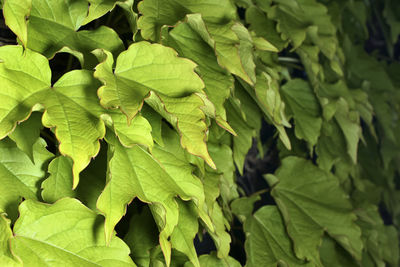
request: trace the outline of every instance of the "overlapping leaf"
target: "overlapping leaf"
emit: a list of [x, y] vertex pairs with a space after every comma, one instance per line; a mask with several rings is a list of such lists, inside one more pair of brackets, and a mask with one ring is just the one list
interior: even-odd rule
[[[154, 40], [158, 40], [161, 35], [160, 29], [164, 25], [173, 25], [185, 17], [186, 14], [200, 13], [202, 16], [189, 16], [188, 23], [192, 25], [191, 28], [199, 34], [203, 40], [213, 48], [218, 59], [218, 63], [225, 69], [241, 78], [250, 84], [255, 84], [255, 65], [253, 61], [253, 44], [251, 36], [245, 27], [241, 24], [235, 21], [235, 9], [231, 2], [226, 0], [216, 3], [208, 1], [199, 2], [190, 0], [179, 4], [174, 1], [165, 1], [161, 3], [157, 0], [144, 0], [139, 5], [139, 11], [144, 15], [139, 18], [138, 25], [144, 38]], [[203, 18], [204, 22], [200, 19]]]
[[104, 86], [99, 89], [99, 95], [102, 105], [107, 108], [120, 108], [127, 116], [130, 122], [140, 109], [146, 96], [151, 90], [172, 97], [182, 97], [197, 92], [201, 92], [204, 86], [203, 82], [193, 70], [196, 65], [187, 59], [179, 58], [174, 50], [158, 44], [151, 44], [147, 42], [139, 42], [133, 44], [117, 58], [115, 69], [113, 71], [114, 59], [110, 53], [98, 51], [98, 58], [104, 60], [96, 68], [95, 76], [103, 82]]
[[7, 138], [0, 141], [0, 182], [2, 185], [0, 188], [1, 192], [0, 201], [0, 211], [7, 213], [9, 218], [15, 220], [17, 216], [17, 208], [22, 198], [27, 199], [38, 199], [40, 190], [37, 185], [46, 175], [45, 170], [48, 162], [53, 155], [46, 150], [46, 142], [42, 139], [38, 139], [33, 148], [33, 154], [34, 164], [31, 160], [25, 153], [18, 149], [18, 148], [14, 142]]
[[110, 239], [107, 246], [104, 234], [103, 227], [103, 223], [99, 222], [98, 215], [74, 199], [64, 198], [51, 205], [29, 200], [24, 201], [19, 207], [20, 216], [14, 227], [14, 237], [12, 240], [12, 248], [14, 252], [22, 261], [26, 266], [33, 266], [48, 265], [50, 261], [53, 266], [61, 265], [68, 266], [136, 266], [129, 257], [129, 248], [123, 241], [114, 235]]
[[201, 1], [201, 2], [194, 0], [187, 0], [178, 2], [174, 0], [163, 1], [159, 0], [145, 0], [140, 3], [138, 9], [143, 16], [139, 17], [138, 25], [141, 30], [142, 35], [145, 39], [158, 40], [160, 37], [160, 30], [163, 25], [173, 25], [180, 20], [184, 18], [186, 14], [200, 13], [203, 17], [205, 21], [213, 23], [222, 23], [236, 18], [236, 9], [230, 0], [222, 0], [217, 2], [210, 0]]
[[268, 182], [273, 188], [271, 193], [277, 203], [287, 226], [288, 233], [294, 242], [294, 249], [296, 254], [299, 258], [313, 261], [317, 265], [321, 265], [318, 249], [322, 236], [325, 231], [345, 248], [352, 255], [358, 260], [361, 260], [361, 252], [363, 247], [360, 228], [354, 223], [355, 215], [352, 211], [352, 207], [347, 197], [344, 192], [340, 187], [336, 177], [316, 167], [311, 163], [306, 160], [295, 157], [287, 157], [282, 161], [282, 165], [278, 170], [275, 175], [267, 175]]
[[13, 235], [12, 231], [10, 227], [10, 220], [5, 217], [3, 213], [1, 216], [0, 214], [0, 264], [6, 266], [14, 267], [15, 266], [22, 266], [22, 265], [19, 259], [15, 256], [11, 250], [10, 243], [11, 238], [12, 239]]
[[105, 135], [105, 127], [100, 115], [104, 112], [99, 103], [96, 93], [99, 84], [90, 71], [80, 70], [71, 71], [63, 76], [51, 87], [50, 82], [51, 73], [47, 60], [42, 56], [29, 50], [22, 51], [22, 46], [5, 46], [0, 49], [0, 57], [3, 61], [0, 66], [1, 78], [4, 86], [0, 90], [6, 101], [0, 102], [0, 112], [1, 138], [13, 130], [16, 123], [25, 119], [29, 116], [32, 108], [37, 104], [45, 106], [46, 110], [42, 119], [44, 127], [56, 127], [55, 134], [60, 142], [60, 152], [71, 157], [74, 161], [73, 173], [74, 179], [73, 187], [77, 186], [79, 179], [79, 173], [90, 163], [90, 158], [95, 156], [98, 152], [100, 147], [99, 140]]
[[295, 123], [295, 131], [296, 135], [299, 139], [303, 139], [307, 141], [312, 145], [316, 145], [320, 133], [322, 122], [320, 107], [316, 98], [312, 90], [309, 85], [304, 80], [292, 80], [287, 83], [282, 87], [282, 91], [286, 101], [293, 115]]
[[[15, 32], [24, 45], [24, 46], [41, 53], [47, 57], [52, 58], [56, 52], [62, 50], [77, 55], [83, 65], [92, 67], [96, 60], [89, 52], [97, 48], [103, 48], [117, 54], [123, 50], [123, 44], [114, 30], [105, 26], [102, 26], [92, 31], [78, 31], [87, 15], [88, 3], [85, 1], [64, 1], [60, 0], [48, 1], [34, 0], [30, 1], [8, 0], [5, 10], [9, 17], [7, 20], [11, 28], [16, 30]], [[30, 23], [25, 23], [27, 18]]]
[[[97, 206], [106, 216], [106, 221], [105, 228], [108, 241], [112, 234], [114, 227], [124, 214], [127, 205], [133, 198], [137, 197], [141, 200], [148, 203], [152, 203], [153, 213], [158, 214], [155, 219], [160, 225], [160, 243], [167, 262], [170, 260], [170, 255], [171, 245], [168, 240], [178, 222], [179, 214], [178, 205], [174, 198], [177, 195], [186, 200], [193, 199], [201, 213], [204, 203], [204, 193], [201, 182], [191, 174], [191, 166], [181, 158], [184, 151], [179, 145], [179, 140], [175, 133], [171, 132], [168, 137], [164, 136], [165, 147], [159, 149], [153, 148], [154, 157], [148, 153], [138, 145], [128, 148], [122, 147], [113, 136], [108, 136], [107, 141], [112, 143], [112, 147], [113, 155], [110, 161], [108, 182], [103, 192], [98, 199]], [[210, 225], [208, 217], [204, 214], [203, 219]], [[179, 161], [183, 166], [176, 165]]]
[[210, 100], [215, 106], [216, 110], [217, 122], [221, 119], [226, 121], [226, 113], [223, 104], [230, 94], [230, 91], [233, 87], [233, 78], [229, 75], [218, 65], [217, 58], [213, 49], [207, 41], [208, 40], [212, 45], [212, 40], [208, 39], [204, 40], [202, 36], [207, 33], [206, 27], [199, 14], [194, 14], [192, 15], [187, 15], [185, 23], [180, 23], [169, 32], [167, 36], [164, 36], [163, 43], [177, 50], [179, 54], [194, 61], [198, 64], [198, 71], [205, 84], [205, 90]]
[[244, 227], [247, 237], [245, 245], [247, 256], [247, 261], [246, 266], [262, 266], [269, 267], [282, 265], [291, 266], [311, 266], [311, 264], [306, 264], [297, 258], [294, 254], [291, 241], [286, 231], [284, 223], [278, 210], [275, 206], [264, 206], [253, 215], [246, 219]]

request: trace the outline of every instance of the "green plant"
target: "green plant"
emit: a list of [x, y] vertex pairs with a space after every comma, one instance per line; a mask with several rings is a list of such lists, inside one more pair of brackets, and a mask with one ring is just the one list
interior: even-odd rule
[[[399, 189], [400, 161], [400, 68], [396, 45], [400, 31], [399, 1], [295, 0], [142, 0], [3, 0], [2, 7], [5, 23], [16, 34], [19, 45], [0, 46], [0, 266], [187, 266], [397, 266], [399, 261], [398, 230], [400, 223]], [[198, 257], [199, 247], [208, 237], [213, 240], [215, 250]], [[256, 178], [249, 176], [254, 162]]]

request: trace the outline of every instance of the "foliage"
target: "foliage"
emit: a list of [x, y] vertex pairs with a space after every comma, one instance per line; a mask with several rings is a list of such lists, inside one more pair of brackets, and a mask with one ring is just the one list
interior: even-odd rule
[[[400, 62], [396, 49], [400, 27], [400, 2], [393, 0], [378, 1], [312, 0], [140, 0], [3, 0], [2, 11], [6, 24], [16, 36], [18, 44], [0, 46], [0, 266], [7, 266], [250, 266], [397, 266], [399, 262], [400, 191]], [[203, 244], [210, 246], [207, 251], [200, 251]]]

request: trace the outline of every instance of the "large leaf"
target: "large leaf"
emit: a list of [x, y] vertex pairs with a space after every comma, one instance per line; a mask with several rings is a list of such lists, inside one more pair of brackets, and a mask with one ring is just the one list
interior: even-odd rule
[[141, 108], [145, 97], [151, 90], [172, 97], [180, 97], [188, 95], [195, 92], [201, 92], [204, 84], [197, 74], [193, 71], [196, 65], [187, 59], [177, 57], [177, 53], [173, 49], [157, 44], [151, 44], [147, 42], [139, 42], [133, 44], [117, 58], [115, 70], [113, 71], [114, 60], [111, 54], [107, 52], [97, 51], [98, 58], [104, 61], [96, 66], [95, 77], [101, 80], [104, 85], [99, 90], [99, 95], [102, 105], [107, 108], [120, 108], [127, 116], [130, 122]]
[[92, 71], [76, 70], [64, 74], [51, 88], [50, 80], [51, 74], [48, 62], [44, 57], [28, 49], [23, 52], [21, 46], [6, 46], [0, 48], [0, 58], [4, 61], [0, 65], [0, 79], [3, 85], [0, 90], [5, 100], [0, 103], [0, 137], [4, 137], [12, 131], [17, 122], [24, 120], [28, 117], [33, 107], [37, 104], [42, 104], [46, 109], [42, 119], [43, 125], [47, 127], [55, 127], [55, 134], [60, 143], [59, 149], [61, 153], [72, 158], [74, 162], [73, 171], [74, 180], [73, 187], [77, 186], [79, 179], [79, 174], [89, 163], [91, 158], [98, 153], [100, 147], [99, 140], [105, 135], [105, 126], [100, 117], [104, 110], [99, 103], [96, 91], [100, 84], [93, 76]]
[[22, 197], [25, 199], [38, 199], [40, 190], [38, 186], [41, 180], [45, 178], [45, 170], [47, 167], [47, 163], [53, 155], [46, 150], [46, 142], [42, 139], [38, 139], [33, 148], [33, 154], [34, 164], [31, 160], [25, 153], [18, 149], [14, 142], [7, 138], [1, 141], [0, 142], [0, 182], [2, 186], [0, 188], [0, 212], [6, 212], [11, 219], [15, 220], [17, 216], [17, 209]]
[[105, 124], [99, 117], [104, 111], [100, 105], [96, 94], [96, 90], [100, 84], [93, 78], [93, 72], [82, 70], [76, 70], [67, 73], [58, 80], [51, 89], [44, 91], [47, 95], [45, 100], [43, 101], [46, 108], [42, 121], [45, 127], [55, 127], [55, 134], [60, 142], [59, 149], [62, 154], [67, 155], [73, 159], [73, 178], [74, 176], [73, 188], [76, 187], [79, 181], [79, 174], [89, 163], [92, 157], [96, 156], [100, 148], [100, 144], [99, 139], [103, 138], [105, 134]]
[[0, 92], [2, 99], [0, 106], [0, 139], [4, 138], [16, 127], [16, 123], [22, 121], [26, 120], [29, 116], [33, 107], [36, 103], [38, 99], [37, 93], [51, 86], [51, 73], [47, 59], [39, 54], [26, 49], [25, 52], [21, 46], [2, 46], [0, 49], [0, 81], [1, 85]]
[[[156, 220], [160, 225], [160, 244], [168, 264], [170, 257], [170, 253], [171, 246], [168, 239], [177, 223], [179, 216], [178, 204], [174, 199], [177, 195], [186, 200], [193, 199], [201, 211], [204, 201], [204, 195], [202, 185], [200, 181], [190, 173], [191, 167], [187, 164], [186, 171], [182, 173], [182, 168], [177, 167], [173, 155], [178, 155], [184, 152], [180, 146], [178, 137], [173, 135], [168, 138], [164, 138], [165, 144], [164, 150], [160, 150], [156, 158], [148, 153], [140, 146], [136, 145], [131, 148], [126, 148], [120, 145], [114, 136], [109, 135], [106, 140], [112, 144], [112, 157], [109, 164], [109, 172], [108, 183], [99, 198], [97, 204], [98, 209], [105, 214], [106, 218], [105, 228], [107, 240], [110, 240], [116, 223], [122, 218], [126, 210], [126, 206], [133, 198], [138, 197], [141, 201], [152, 203], [153, 213], [158, 214]], [[156, 147], [153, 147], [153, 153], [156, 153]]]
[[20, 216], [14, 227], [14, 237], [12, 240], [12, 248], [26, 266], [113, 266], [136, 266], [129, 257], [129, 248], [122, 240], [115, 236], [112, 236], [111, 240], [107, 246], [102, 225], [97, 214], [84, 206], [77, 200], [68, 198], [64, 198], [51, 205], [29, 200], [24, 201], [19, 207]]
[[287, 226], [288, 233], [294, 242], [294, 249], [297, 256], [302, 259], [307, 259], [313, 261], [316, 265], [321, 265], [318, 250], [323, 233], [326, 232], [339, 243], [352, 255], [358, 260], [361, 261], [361, 251], [363, 247], [360, 228], [354, 222], [356, 218], [352, 211], [352, 207], [344, 191], [340, 188], [339, 183], [336, 177], [318, 168], [308, 161], [304, 159], [296, 157], [287, 157], [282, 161], [282, 165], [275, 174], [266, 176], [268, 182], [273, 188], [271, 193], [278, 205]]
[[245, 246], [247, 257], [247, 261], [246, 266], [252, 267], [255, 266], [261, 266], [270, 267], [283, 265], [286, 266], [311, 266], [311, 264], [305, 264], [294, 255], [291, 241], [286, 231], [281, 215], [276, 207], [277, 206], [264, 206], [258, 210], [255, 214], [247, 218], [244, 225], [244, 230], [247, 235]]
[[[35, 0], [29, 1], [9, 0], [6, 7], [7, 13], [18, 10], [9, 22], [14, 28], [19, 29], [15, 33], [28, 48], [41, 53], [47, 57], [52, 58], [56, 52], [62, 50], [77, 55], [76, 52], [81, 53], [78, 57], [81, 61], [81, 64], [91, 67], [95, 64], [95, 58], [89, 52], [97, 48], [103, 48], [117, 54], [123, 50], [123, 44], [114, 30], [104, 26], [102, 26], [92, 31], [78, 31], [87, 15], [88, 3], [85, 1], [74, 1], [70, 0], [66, 1], [60, 0], [49, 1]], [[24, 22], [27, 14], [29, 14], [27, 26]], [[26, 10], [30, 10], [30, 12], [20, 12], [21, 9]]]

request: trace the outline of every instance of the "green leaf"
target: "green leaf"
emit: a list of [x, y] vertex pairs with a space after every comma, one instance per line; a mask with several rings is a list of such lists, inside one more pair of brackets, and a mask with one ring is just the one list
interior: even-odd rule
[[206, 22], [217, 23], [223, 23], [229, 20], [236, 18], [236, 10], [232, 2], [228, 0], [221, 0], [217, 2], [210, 0], [204, 0], [200, 2], [195, 0], [187, 0], [179, 2], [171, 0], [164, 1], [158, 0], [144, 0], [139, 3], [138, 7], [139, 11], [142, 15], [138, 21], [138, 25], [141, 30], [141, 34], [145, 39], [158, 40], [160, 37], [160, 30], [163, 25], [173, 25], [180, 20], [184, 18], [186, 14], [200, 13]]
[[30, 266], [37, 266], [48, 265], [50, 261], [53, 266], [59, 265], [68, 266], [136, 266], [129, 257], [129, 248], [122, 240], [113, 235], [108, 246], [106, 244], [102, 225], [97, 214], [84, 206], [77, 200], [68, 198], [64, 198], [51, 205], [45, 204], [31, 200], [27, 200], [22, 203], [19, 208], [20, 216], [14, 227], [14, 237], [12, 241], [12, 248], [25, 265]]
[[213, 46], [218, 59], [219, 64], [233, 74], [234, 74], [241, 78], [249, 84], [252, 85], [256, 82], [255, 68], [252, 51], [253, 47], [251, 36], [247, 30], [242, 24], [232, 21], [223, 25], [210, 23], [206, 24], [209, 36], [213, 42]]
[[244, 172], [243, 171], [245, 158], [248, 152], [252, 145], [252, 139], [254, 135], [255, 137], [255, 132], [253, 128], [249, 126], [246, 122], [234, 107], [231, 103], [227, 103], [226, 108], [228, 112], [228, 121], [229, 123], [237, 134], [233, 139], [233, 155], [234, 161], [240, 173]]
[[[248, 101], [246, 103], [255, 102], [256, 104], [264, 114], [268, 121], [275, 126], [279, 133], [279, 137], [288, 149], [290, 149], [291, 145], [288, 137], [284, 127], [290, 127], [290, 125], [286, 118], [284, 111], [284, 102], [282, 102], [279, 91], [279, 86], [277, 80], [273, 79], [270, 75], [265, 72], [263, 72], [257, 76], [257, 82], [254, 88], [242, 82], [234, 86], [238, 86], [234, 89], [236, 90], [242, 90], [237, 88], [243, 88], [251, 97], [253, 101]], [[241, 97], [239, 101], [244, 101]]]
[[318, 155], [317, 162], [320, 168], [326, 171], [330, 171], [335, 164], [341, 161], [351, 161], [350, 157], [347, 153], [346, 141], [344, 137], [343, 133], [340, 128], [335, 119], [330, 122], [324, 121], [322, 125], [321, 131], [321, 135], [316, 146], [315, 150], [317, 155]]
[[362, 235], [365, 245], [367, 251], [377, 266], [384, 266], [388, 263], [391, 266], [396, 266], [399, 261], [399, 248], [397, 231], [393, 225], [384, 225], [383, 221], [376, 206], [372, 205], [357, 208], [357, 214], [359, 218], [357, 222], [362, 230]]
[[[289, 39], [293, 44], [293, 49], [295, 49], [301, 45], [308, 38], [316, 45], [320, 48], [323, 53], [330, 59], [332, 59], [336, 51], [338, 42], [336, 36], [336, 29], [331, 20], [326, 7], [314, 0], [290, 0], [288, 1], [276, 0], [272, 6], [264, 5], [259, 6], [268, 14], [269, 18], [277, 21], [277, 29], [281, 34], [282, 39], [286, 40]], [[256, 1], [259, 3], [262, 1], [258, 0]]]
[[92, 21], [101, 17], [107, 13], [112, 11], [119, 1], [115, 0], [88, 0], [89, 4], [90, 3], [87, 17], [85, 18], [82, 24], [86, 24]]
[[0, 81], [1, 85], [0, 93], [2, 96], [2, 100], [0, 104], [0, 139], [4, 138], [15, 129], [17, 123], [26, 120], [29, 116], [33, 107], [36, 103], [38, 99], [37, 93], [51, 86], [51, 73], [47, 59], [41, 55], [30, 50], [25, 50], [20, 46], [2, 46], [0, 49]]
[[82, 201], [85, 205], [93, 210], [96, 210], [96, 202], [104, 187], [107, 168], [107, 146], [103, 142], [103, 146], [98, 155], [80, 175], [82, 178], [78, 186], [74, 191], [72, 187], [73, 183], [73, 177], [72, 173], [73, 163], [70, 158], [62, 156], [55, 158], [50, 164], [48, 170], [50, 175], [42, 184], [42, 198], [47, 202], [52, 203], [64, 197], [74, 197]]
[[44, 127], [55, 127], [55, 135], [60, 142], [59, 149], [62, 154], [70, 157], [74, 160], [73, 169], [73, 178], [74, 176], [73, 188], [77, 187], [79, 180], [79, 174], [89, 163], [92, 157], [96, 156], [100, 148], [100, 144], [99, 139], [103, 138], [105, 134], [105, 127], [104, 122], [100, 119], [100, 115], [105, 112], [99, 103], [96, 91], [100, 84], [92, 77], [93, 73], [85, 70], [75, 70], [67, 73], [58, 80], [51, 89], [44, 91], [48, 95], [44, 101], [46, 109], [42, 119]]
[[42, 196], [43, 200], [49, 203], [52, 203], [64, 197], [74, 197], [74, 193], [72, 190], [73, 177], [72, 173], [73, 163], [71, 159], [63, 156], [60, 156], [56, 158], [49, 164], [48, 171], [50, 175], [42, 184]]
[[[133, 44], [117, 58], [115, 70], [113, 71], [114, 60], [110, 53], [107, 52], [97, 51], [98, 58], [104, 61], [96, 66], [95, 77], [101, 80], [104, 85], [98, 91], [101, 103], [106, 108], [120, 108], [122, 112], [126, 114], [130, 122], [141, 108], [145, 97], [151, 90], [172, 97], [182, 97], [195, 92], [201, 92], [204, 85], [202, 81], [194, 71], [196, 64], [187, 59], [177, 57], [177, 53], [173, 49], [157, 44], [152, 44], [145, 42], [139, 42]], [[173, 64], [174, 68], [170, 68]]]
[[324, 236], [320, 249], [320, 252], [321, 260], [324, 266], [343, 266], [354, 267], [359, 266], [349, 254], [336, 242], [331, 238]]
[[357, 163], [357, 157], [358, 145], [361, 135], [361, 128], [359, 120], [359, 116], [358, 112], [353, 111], [349, 110], [348, 103], [343, 99], [338, 100], [338, 108], [337, 112], [335, 116], [338, 124], [342, 130], [346, 140], [347, 146], [347, 152], [353, 161], [353, 163]]
[[153, 146], [153, 139], [151, 134], [152, 128], [149, 122], [144, 117], [140, 115], [136, 115], [130, 123], [130, 125], [127, 124], [126, 116], [119, 111], [115, 112], [111, 110], [107, 113], [111, 115], [113, 123], [114, 130], [120, 141], [122, 145], [130, 147], [136, 144], [141, 144], [146, 146], [151, 149]]
[[267, 15], [259, 8], [254, 5], [246, 9], [245, 16], [246, 22], [250, 24], [249, 29], [255, 32], [258, 36], [263, 37], [270, 42], [281, 51], [285, 47], [287, 42], [281, 39], [280, 34], [277, 32], [275, 22], [267, 17]]
[[0, 264], [4, 266], [8, 266], [12, 267], [17, 266], [22, 266], [21, 262], [20, 261], [13, 253], [13, 252], [10, 247], [10, 242], [13, 237], [13, 235], [12, 231], [10, 227], [10, 220], [5, 217], [3, 213], [0, 216]]
[[282, 162], [281, 166], [274, 175], [266, 175], [267, 182], [273, 187], [271, 194], [274, 198], [282, 214], [287, 227], [288, 234], [292, 239], [294, 243], [294, 249], [297, 257], [313, 261], [317, 265], [321, 266], [318, 250], [323, 233], [326, 232], [339, 243], [354, 257], [359, 261], [361, 260], [361, 251], [363, 247], [360, 228], [354, 223], [355, 215], [352, 211], [352, 207], [348, 199], [348, 197], [340, 187], [337, 178], [331, 174], [319, 169], [307, 160], [295, 157], [287, 157]]
[[27, 41], [28, 37], [27, 28], [28, 20], [25, 18], [29, 17], [31, 10], [32, 0], [26, 0], [18, 1], [8, 0], [4, 3], [4, 7], [2, 4], [3, 13], [6, 25], [15, 33], [25, 48], [27, 45]]
[[[289, 124], [285, 116], [284, 109], [285, 111], [285, 105], [281, 98], [279, 90], [279, 86], [278, 82], [273, 79], [268, 73], [263, 72], [257, 76], [257, 82], [254, 89], [255, 93], [255, 100], [259, 105], [261, 109], [268, 118], [276, 125], [289, 127]], [[249, 94], [252, 95], [252, 93]]]
[[[199, 257], [200, 266], [203, 267], [239, 267], [241, 266], [239, 262], [233, 258], [229, 256], [229, 257], [222, 259], [218, 257], [217, 256], [215, 252], [211, 252], [210, 254], [206, 254]], [[194, 266], [192, 263], [188, 262], [183, 266], [185, 267], [189, 267]]]
[[39, 103], [46, 108], [41, 122], [46, 127], [55, 127], [55, 134], [60, 143], [59, 150], [64, 155], [70, 156], [74, 160], [73, 173], [74, 180], [73, 189], [77, 186], [79, 179], [79, 174], [89, 163], [91, 158], [98, 153], [100, 146], [98, 140], [104, 137], [105, 127], [100, 115], [105, 111], [99, 104], [96, 90], [99, 86], [99, 82], [93, 78], [93, 72], [84, 70], [75, 70], [64, 74], [51, 88], [50, 81], [51, 74], [48, 61], [42, 56], [27, 49], [23, 52], [21, 46], [5, 46], [0, 48], [0, 57], [3, 61], [0, 65], [0, 80], [5, 86], [0, 89], [6, 100], [0, 104], [0, 137], [4, 137], [12, 131], [17, 122], [25, 120], [35, 105]]
[[218, 115], [222, 120], [226, 120], [226, 113], [223, 105], [225, 101], [229, 96], [230, 92], [233, 87], [233, 77], [218, 65], [218, 60], [213, 49], [202, 36], [202, 33], [207, 32], [206, 26], [201, 17], [200, 14], [190, 14], [192, 15], [187, 15], [184, 23], [180, 23], [171, 30], [167, 36], [163, 36], [163, 44], [167, 45], [177, 50], [179, 54], [194, 61], [198, 66], [198, 73], [203, 80], [205, 85], [205, 91], [210, 100], [214, 105], [216, 109], [217, 123], [218, 121]]
[[127, 234], [125, 235], [124, 240], [129, 246], [131, 250], [131, 255], [134, 261], [138, 266], [143, 267], [152, 266], [150, 265], [151, 257], [151, 250], [158, 245], [158, 235], [159, 233], [149, 208], [148, 207], [144, 207], [140, 214], [134, 214], [130, 221], [129, 230]]
[[255, 201], [256, 202], [260, 200], [261, 199], [259, 195], [253, 195], [251, 196], [238, 198], [232, 201], [231, 206], [232, 211], [239, 219], [243, 224], [245, 222], [247, 218], [251, 218], [253, 211]]
[[[216, 182], [215, 188], [205, 190], [205, 195], [210, 194], [211, 199], [209, 204], [209, 208], [213, 207], [212, 201], [213, 203], [220, 194], [224, 205], [228, 206], [230, 202], [237, 198], [238, 196], [235, 173], [236, 169], [234, 163], [231, 149], [228, 145], [220, 144], [208, 143], [208, 147], [211, 155], [215, 161], [217, 168], [213, 173], [208, 169], [204, 178], [204, 185], [209, 184], [210, 187]], [[219, 179], [215, 182], [215, 174], [217, 174]]]
[[[95, 58], [89, 53], [96, 48], [102, 48], [117, 54], [123, 50], [123, 44], [114, 30], [104, 26], [102, 26], [92, 31], [78, 31], [87, 15], [88, 9], [88, 3], [85, 1], [65, 1], [61, 0], [47, 1], [38, 0], [26, 1], [22, 3], [18, 0], [8, 0], [9, 5], [16, 6], [23, 5], [23, 9], [30, 10], [28, 19], [29, 23], [25, 24], [16, 33], [22, 41], [26, 30], [27, 34], [27, 40], [24, 44], [29, 48], [42, 54], [49, 58], [53, 58], [54, 54], [61, 50], [69, 52], [73, 51], [78, 52], [83, 53], [84, 58], [80, 65], [91, 67], [95, 64]], [[16, 19], [20, 21], [25, 21], [26, 12], [18, 12]]]
[[200, 265], [194, 245], [194, 239], [198, 231], [198, 227], [197, 216], [196, 212], [192, 205], [182, 201], [178, 201], [179, 209], [179, 218], [178, 223], [171, 235], [171, 241], [172, 247], [185, 254], [193, 264], [195, 267], [200, 267]]
[[291, 241], [286, 231], [281, 215], [276, 207], [277, 206], [264, 206], [257, 211], [254, 215], [248, 217], [244, 225], [244, 230], [247, 236], [245, 244], [247, 259], [246, 266], [252, 267], [257, 266], [273, 267], [274, 266], [311, 266], [311, 264], [305, 264], [294, 255]]
[[23, 151], [29, 156], [32, 161], [33, 159], [33, 146], [35, 142], [36, 142], [40, 135], [40, 131], [43, 127], [41, 122], [41, 118], [42, 114], [37, 112], [33, 112], [27, 121], [21, 122], [9, 136], [17, 145], [17, 147]]
[[153, 213], [159, 214], [158, 221], [160, 224], [160, 243], [167, 262], [169, 261], [170, 255], [170, 247], [168, 238], [172, 233], [174, 228], [178, 222], [179, 215], [178, 206], [174, 198], [178, 196], [185, 200], [193, 199], [200, 210], [203, 208], [204, 196], [202, 185], [200, 181], [191, 174], [191, 166], [187, 163], [183, 162], [185, 171], [176, 163], [177, 157], [184, 152], [179, 145], [179, 140], [176, 134], [170, 133], [167, 138], [164, 136], [165, 147], [158, 149], [156, 145], [153, 149], [154, 156], [151, 155], [142, 148], [136, 145], [131, 148], [125, 148], [118, 143], [113, 136], [109, 135], [107, 138], [108, 143], [112, 142], [112, 157], [109, 163], [109, 173], [108, 182], [104, 190], [98, 199], [97, 206], [100, 211], [105, 214], [106, 218], [105, 228], [107, 240], [112, 236], [113, 230], [116, 224], [122, 217], [126, 210], [126, 206], [133, 198], [137, 197], [142, 201], [148, 203], [152, 203]]
[[299, 79], [293, 79], [286, 83], [282, 88], [282, 92], [288, 106], [294, 118], [295, 124], [295, 133], [297, 138], [305, 140], [312, 146], [316, 144], [321, 131], [322, 121], [321, 116], [322, 116], [320, 107], [316, 97], [308, 83], [306, 81]]
[[145, 102], [165, 118], [168, 122], [172, 124], [179, 133], [181, 137], [181, 146], [186, 149], [191, 154], [201, 157], [211, 167], [215, 169], [216, 168], [215, 164], [209, 154], [206, 142], [206, 136], [207, 126], [205, 122], [205, 115], [201, 108], [204, 107], [205, 104], [202, 98], [199, 94], [193, 94], [186, 97], [176, 98], [161, 95], [151, 94]]
[[15, 220], [17, 216], [17, 209], [22, 197], [25, 199], [38, 199], [40, 188], [37, 187], [41, 180], [45, 178], [45, 170], [48, 162], [53, 155], [45, 149], [47, 143], [42, 139], [38, 139], [33, 148], [33, 152], [34, 164], [25, 153], [18, 149], [15, 143], [7, 138], [0, 141], [0, 182], [1, 184], [0, 211], [7, 213], [9, 218]]
[[215, 229], [215, 232], [208, 231], [208, 232], [212, 238], [217, 249], [217, 256], [222, 259], [228, 257], [230, 249], [231, 237], [227, 230], [229, 230], [229, 224], [225, 217], [221, 208], [215, 200], [213, 208], [212, 206], [212, 211], [210, 216]]

